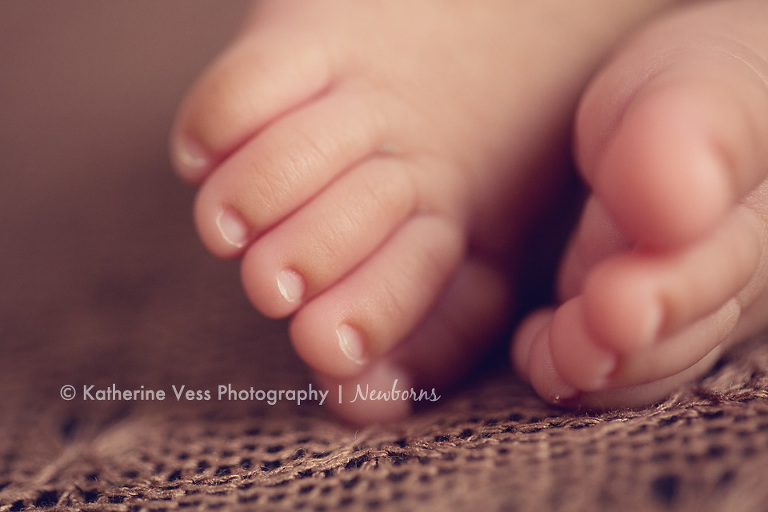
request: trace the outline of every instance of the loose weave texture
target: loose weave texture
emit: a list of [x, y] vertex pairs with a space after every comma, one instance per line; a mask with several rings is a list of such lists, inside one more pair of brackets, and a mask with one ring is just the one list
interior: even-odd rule
[[[143, 409], [123, 405], [109, 410], [65, 406], [53, 397], [38, 396], [30, 406], [4, 416], [0, 478], [2, 510], [344, 510], [682, 510], [765, 510], [768, 416], [765, 393], [768, 352], [763, 346], [741, 352], [705, 379], [659, 405], [645, 410], [597, 414], [566, 412], [545, 406], [523, 385], [502, 372], [479, 380], [436, 406], [390, 428], [350, 429], [312, 406], [215, 407], [180, 410], [170, 407]], [[195, 360], [198, 370], [227, 378], [233, 373], [270, 372], [251, 360], [241, 363], [218, 353], [221, 369], [212, 369]], [[277, 385], [295, 385], [297, 380], [271, 372]], [[161, 384], [166, 377], [144, 374], [145, 379]], [[126, 368], [124, 378], [138, 368]], [[38, 367], [35, 379], [46, 372]]]
[[[9, 52], [0, 52], [3, 85], [0, 101], [0, 299], [0, 510], [105, 510], [122, 511], [225, 510], [487, 510], [590, 511], [595, 510], [768, 511], [768, 347], [758, 340], [730, 354], [708, 375], [658, 405], [641, 410], [601, 413], [571, 412], [547, 406], [503, 364], [483, 372], [453, 392], [441, 389], [439, 402], [397, 425], [357, 429], [341, 424], [315, 404], [247, 402], [89, 402], [60, 398], [63, 385], [155, 389], [214, 389], [220, 384], [259, 389], [304, 389], [309, 377], [290, 349], [285, 323], [263, 320], [251, 309], [240, 288], [237, 264], [216, 261], [199, 246], [190, 218], [192, 191], [179, 187], [170, 174], [164, 142], [175, 104], [185, 86], [227, 38], [241, 14], [221, 8], [220, 2], [136, 2], [3, 3], [0, 7], [0, 36]], [[124, 72], [140, 64], [142, 73]], [[191, 54], [198, 62], [183, 64]]]

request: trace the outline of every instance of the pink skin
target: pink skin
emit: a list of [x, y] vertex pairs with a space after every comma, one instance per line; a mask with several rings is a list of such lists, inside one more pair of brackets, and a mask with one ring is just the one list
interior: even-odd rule
[[697, 4], [651, 24], [628, 42], [601, 71], [582, 100], [577, 122], [577, 153], [582, 175], [593, 190], [560, 269], [560, 306], [532, 314], [517, 331], [511, 352], [516, 366], [542, 397], [551, 402], [603, 407], [638, 405], [660, 400], [677, 386], [706, 372], [727, 347], [765, 329], [768, 316], [768, 233], [768, 143], [768, 3], [753, 0]]
[[[400, 382], [403, 387], [445, 386], [462, 377], [484, 353], [512, 310], [514, 291], [510, 287], [526, 232], [559, 191], [567, 166], [569, 124], [582, 89], [606, 53], [626, 31], [672, 1], [594, 0], [585, 3], [489, 0], [481, 7], [467, 3], [326, 0], [314, 2], [270, 0], [259, 3], [237, 39], [197, 82], [180, 109], [171, 144], [173, 161], [182, 178], [201, 185], [194, 209], [200, 237], [212, 253], [222, 258], [242, 258], [242, 281], [247, 294], [260, 313], [277, 318], [294, 315], [290, 333], [296, 351], [329, 387]], [[411, 404], [391, 403], [333, 406], [341, 416], [357, 423], [395, 420], [408, 412]]]

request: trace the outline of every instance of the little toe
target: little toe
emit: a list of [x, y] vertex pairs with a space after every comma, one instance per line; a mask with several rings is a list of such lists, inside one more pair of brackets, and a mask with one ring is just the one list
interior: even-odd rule
[[[506, 322], [511, 300], [505, 276], [498, 271], [474, 260], [466, 260], [423, 322], [396, 347], [358, 375], [342, 379], [318, 376], [322, 385], [339, 392], [340, 399], [328, 404], [339, 416], [354, 424], [389, 423], [404, 418], [415, 408], [429, 405], [444, 399], [452, 386], [465, 378], [496, 341]], [[375, 400], [374, 390], [381, 393], [382, 400]]]
[[527, 379], [538, 395], [546, 401], [550, 403], [565, 405], [578, 400], [581, 394], [580, 390], [565, 380], [561, 374], [553, 359], [551, 341], [550, 325], [546, 325], [535, 333], [520, 333], [533, 335], [528, 340], [518, 339], [514, 343], [518, 345], [524, 343], [529, 345], [527, 353], [528, 361], [516, 361], [516, 367], [527, 367], [521, 376]]
[[410, 218], [377, 250], [349, 275], [310, 301], [296, 313], [291, 326], [291, 337], [298, 354], [313, 368], [320, 373], [337, 378], [349, 377], [360, 373], [364, 367], [392, 349], [416, 327], [434, 304], [458, 266], [465, 252], [465, 242], [456, 223], [432, 214], [421, 214]]
[[[682, 11], [650, 26], [621, 51], [594, 82], [581, 105], [577, 125], [578, 151], [582, 172], [614, 219], [632, 239], [645, 246], [668, 248], [679, 247], [700, 238], [713, 228], [735, 203], [765, 179], [768, 169], [763, 164], [768, 158], [768, 87], [768, 65], [759, 52], [768, 52], [768, 37], [764, 28], [767, 6], [759, 1], [710, 3]], [[724, 18], [731, 22], [724, 27], [721, 22]]]
[[563, 404], [574, 401], [583, 391], [597, 391], [605, 388], [617, 366], [618, 359], [617, 355], [604, 349], [594, 341], [584, 324], [583, 302], [580, 296], [566, 302], [555, 310], [545, 309], [533, 313], [522, 323], [513, 337], [512, 352], [513, 363], [521, 377], [529, 381], [539, 395], [550, 402]]
[[544, 331], [548, 329], [551, 323], [554, 312], [554, 308], [544, 308], [528, 314], [523, 320], [517, 328], [514, 334], [510, 348], [510, 356], [512, 364], [519, 376], [526, 380], [530, 380], [530, 363], [531, 351], [534, 343]]

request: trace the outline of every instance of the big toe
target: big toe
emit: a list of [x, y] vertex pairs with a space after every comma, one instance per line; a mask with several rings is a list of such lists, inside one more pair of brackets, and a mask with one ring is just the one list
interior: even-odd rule
[[768, 33], [765, 29], [768, 7], [764, 2], [744, 0], [739, 2], [711, 3], [686, 9], [653, 24], [633, 38], [600, 73], [583, 100], [577, 120], [577, 152], [581, 170], [597, 196], [620, 226], [638, 244], [664, 249], [685, 245], [709, 232], [734, 204], [765, 179], [768, 168], [763, 164], [768, 158], [768, 107], [768, 60]]

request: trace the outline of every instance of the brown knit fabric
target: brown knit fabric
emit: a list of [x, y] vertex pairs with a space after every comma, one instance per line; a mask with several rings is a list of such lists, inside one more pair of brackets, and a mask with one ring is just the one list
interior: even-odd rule
[[[289, 347], [285, 323], [262, 320], [247, 303], [240, 288], [237, 264], [216, 261], [201, 248], [191, 223], [192, 192], [176, 184], [166, 161], [164, 142], [174, 107], [184, 87], [225, 40], [241, 13], [218, 2], [135, 2], [0, 3], [0, 287], [0, 510], [394, 510], [521, 510], [566, 511], [605, 510], [757, 511], [768, 509], [768, 345], [757, 343], [739, 349], [708, 376], [658, 406], [641, 410], [597, 414], [569, 412], [546, 406], [503, 365], [467, 384], [455, 393], [444, 392], [437, 404], [394, 426], [354, 429], [337, 422], [315, 403], [270, 405], [262, 401], [175, 401], [172, 386], [215, 391], [221, 383], [239, 389], [307, 389], [307, 374]], [[84, 401], [83, 385], [101, 389], [163, 389], [169, 396], [165, 401]], [[78, 397], [68, 402], [59, 396], [63, 385], [73, 385]]]
[[[58, 397], [59, 382], [108, 381], [91, 373], [45, 375], [49, 370], [29, 365], [27, 374], [42, 394], [8, 411], [9, 397], [4, 397], [0, 510], [42, 509], [54, 506], [57, 510], [192, 510], [196, 509], [323, 510], [444, 510], [451, 509], [579, 511], [586, 510], [765, 510], [768, 455], [768, 404], [765, 391], [768, 380], [768, 348], [761, 346], [742, 351], [705, 379], [659, 405], [645, 410], [600, 414], [566, 412], [545, 406], [525, 387], [505, 373], [486, 377], [408, 420], [387, 428], [350, 429], [334, 421], [316, 406], [234, 406], [220, 401], [211, 407], [142, 407], [65, 402]], [[193, 364], [199, 373], [226, 383], [249, 373], [268, 372], [264, 364], [227, 355], [228, 350], [215, 350], [203, 357], [178, 357], [177, 365]], [[294, 373], [252, 380], [277, 386], [300, 384]], [[174, 380], [162, 375], [143, 374], [144, 381], [165, 388]], [[140, 368], [126, 367], [111, 379], [124, 382]], [[142, 350], [150, 360], [156, 352], [149, 340]], [[274, 337], [274, 356], [282, 359], [279, 336]], [[152, 366], [137, 356], [139, 367]], [[101, 361], [98, 356], [89, 363], [97, 368]]]

